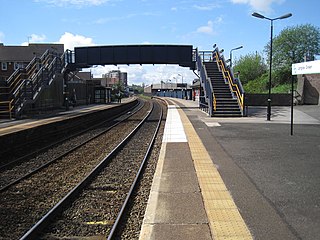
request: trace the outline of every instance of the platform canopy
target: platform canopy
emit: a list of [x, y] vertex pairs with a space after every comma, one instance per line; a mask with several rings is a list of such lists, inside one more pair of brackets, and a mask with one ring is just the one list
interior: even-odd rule
[[134, 64], [176, 64], [183, 67], [188, 67], [191, 69], [195, 69], [195, 63], [193, 60], [193, 45], [117, 45], [113, 46], [103, 46], [81, 47], [75, 47], [75, 65], [83, 67], [89, 67], [95, 65], [103, 65]]

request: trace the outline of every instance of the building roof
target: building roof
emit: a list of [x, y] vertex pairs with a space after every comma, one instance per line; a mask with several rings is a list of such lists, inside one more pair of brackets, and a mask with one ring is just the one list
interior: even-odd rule
[[194, 82], [191, 86], [191, 88], [200, 88], [201, 86], [200, 81], [198, 81]]
[[36, 43], [38, 44], [30, 44], [27, 46], [5, 46], [2, 44], [0, 44], [0, 62], [28, 62], [32, 60], [35, 56], [39, 57], [48, 49], [57, 52], [61, 55], [64, 51], [64, 45], [62, 44], [54, 44], [50, 43], [46, 44], [40, 44]]
[[151, 85], [151, 88], [154, 89], [164, 89], [162, 90], [171, 89], [192, 89], [189, 87], [191, 86], [185, 83], [184, 84], [176, 83], [171, 83], [163, 82], [161, 83], [156, 83]]

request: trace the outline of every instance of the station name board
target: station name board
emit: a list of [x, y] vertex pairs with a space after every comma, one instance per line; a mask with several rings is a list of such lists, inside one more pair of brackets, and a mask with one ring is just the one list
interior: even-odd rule
[[320, 73], [320, 60], [315, 60], [317, 61], [312, 61], [300, 63], [292, 64], [292, 75], [309, 74], [313, 74]]

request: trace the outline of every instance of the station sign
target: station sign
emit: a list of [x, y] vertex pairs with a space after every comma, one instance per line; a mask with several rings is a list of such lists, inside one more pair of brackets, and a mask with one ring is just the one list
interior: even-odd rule
[[310, 74], [315, 74], [320, 73], [320, 60], [317, 60], [315, 61], [304, 62], [300, 63], [292, 64], [292, 75]]

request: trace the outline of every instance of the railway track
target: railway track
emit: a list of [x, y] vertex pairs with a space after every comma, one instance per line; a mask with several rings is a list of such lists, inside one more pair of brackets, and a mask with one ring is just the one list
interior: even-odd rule
[[[24, 156], [14, 160], [4, 165], [0, 166], [0, 192], [4, 191], [15, 184], [27, 178], [60, 159], [81, 147], [82, 146], [100, 136], [119, 124], [123, 122], [136, 113], [143, 107], [144, 102], [140, 102], [129, 112], [126, 111], [113, 117], [101, 122], [82, 131], [62, 139], [61, 139], [42, 148], [32, 151]], [[16, 164], [20, 163], [20, 165]]]
[[[150, 153], [160, 125], [162, 117], [161, 105], [157, 104], [150, 113], [118, 146], [99, 163], [95, 169], [74, 188], [56, 205], [32, 228], [21, 239], [74, 239], [90, 237], [97, 239], [105, 239], [108, 235], [108, 239], [112, 239], [117, 230], [119, 224], [122, 220], [122, 216], [143, 170]], [[54, 223], [49, 223], [54, 219]]]
[[126, 123], [121, 123], [101, 136], [79, 148], [71, 154], [66, 156], [37, 173], [12, 186], [0, 193], [1, 202], [0, 203], [0, 236], [4, 239], [17, 239], [20, 237], [43, 216], [56, 204], [83, 178], [98, 164], [103, 156], [107, 155], [120, 139], [122, 135], [127, 135], [140, 120], [143, 110], [128, 119]]

